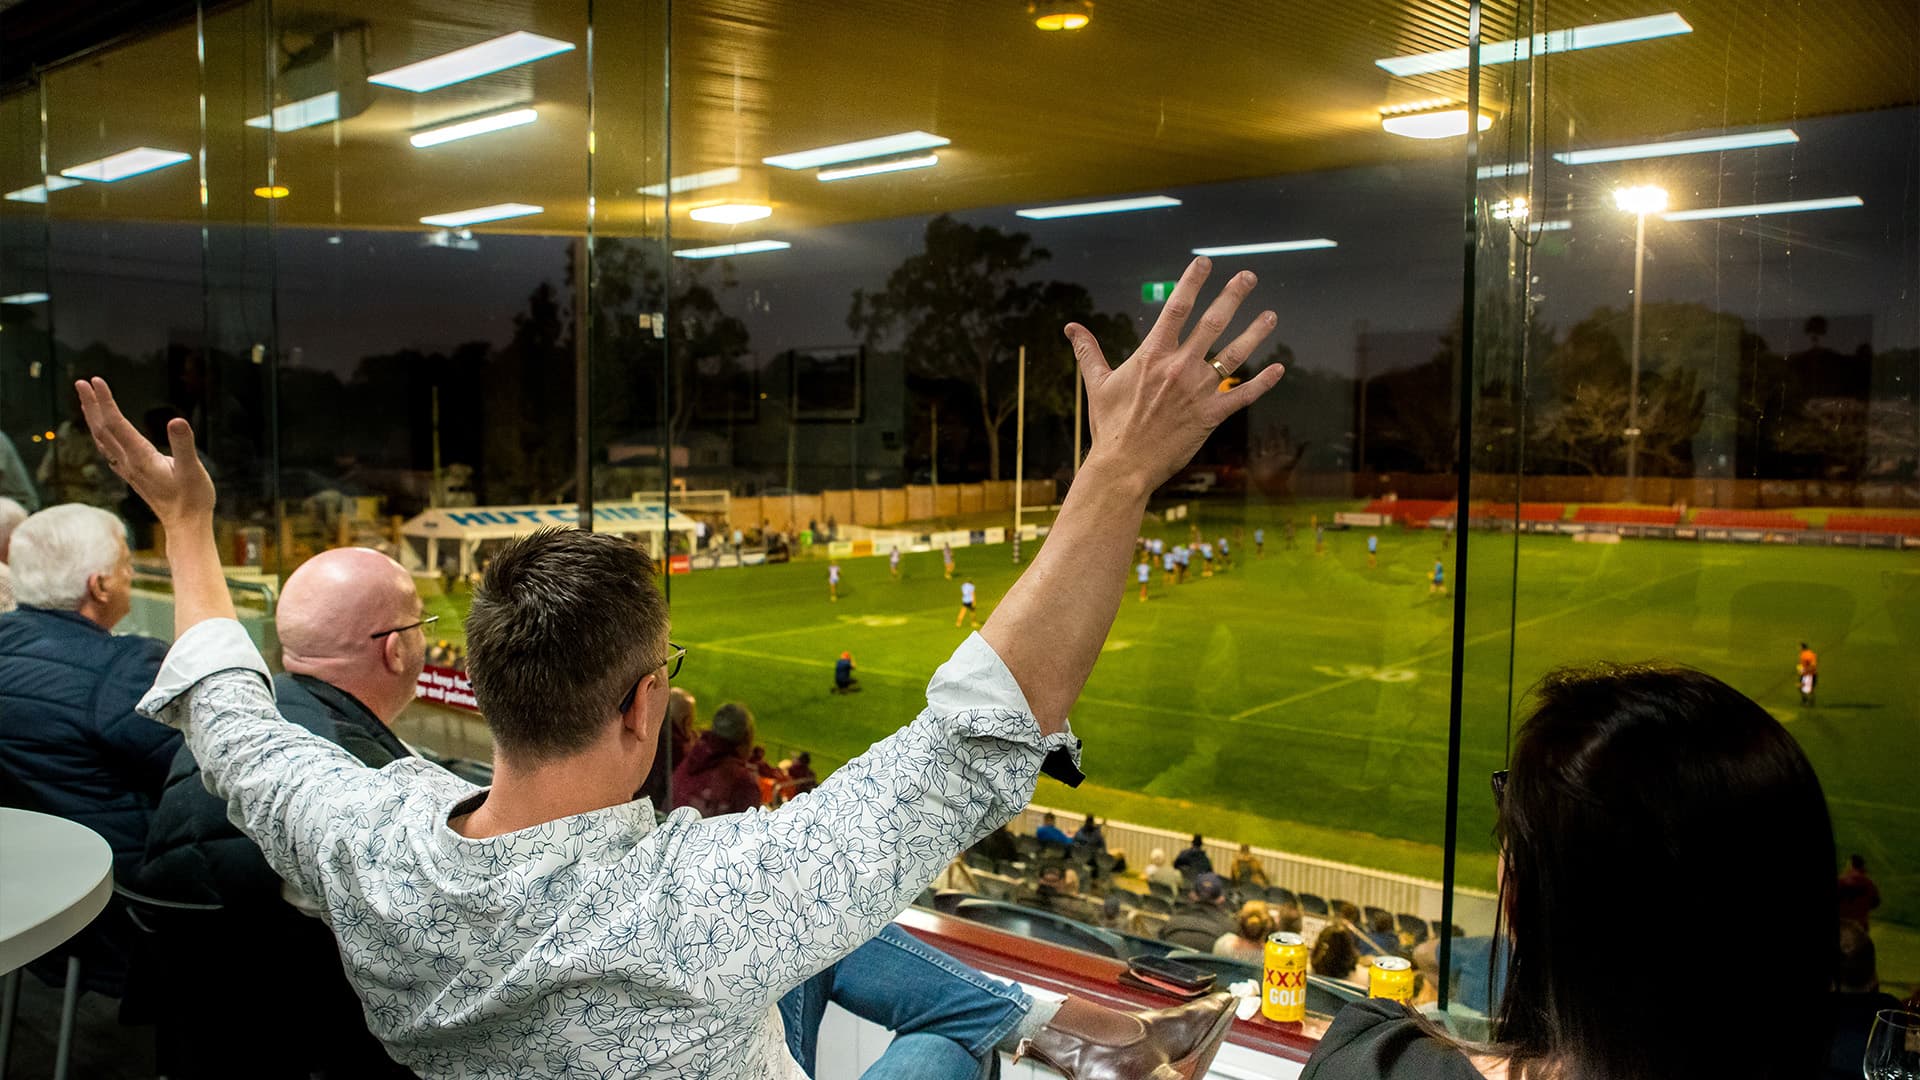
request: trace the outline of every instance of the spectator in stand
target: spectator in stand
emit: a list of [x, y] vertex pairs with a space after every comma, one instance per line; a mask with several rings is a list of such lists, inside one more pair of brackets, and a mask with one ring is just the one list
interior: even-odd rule
[[1194, 834], [1190, 846], [1174, 857], [1173, 868], [1181, 873], [1186, 880], [1192, 880], [1204, 874], [1210, 874], [1214, 871], [1210, 858], [1205, 851], [1203, 837], [1199, 834]]
[[1304, 913], [1296, 903], [1268, 904], [1274, 932], [1302, 933], [1304, 924]]
[[1229, 877], [1236, 887], [1244, 889], [1250, 887], [1266, 888], [1269, 884], [1269, 880], [1257, 858], [1252, 854], [1250, 845], [1242, 843], [1232, 863]]
[[[405, 1076], [369, 1032], [327, 926], [283, 900], [283, 887], [260, 851], [229, 821], [225, 801], [210, 792], [189, 748], [175, 755], [151, 828], [136, 888], [166, 901], [221, 904], [219, 914], [162, 925], [157, 953], [177, 960], [167, 992], [184, 995], [206, 1027], [187, 1034], [171, 1075], [304, 1077], [312, 1070], [339, 1076]], [[275, 703], [283, 717], [343, 748], [371, 769], [414, 755], [388, 728], [413, 699], [426, 648], [423, 608], [410, 574], [391, 558], [369, 549], [342, 547], [310, 558], [288, 577], [274, 616], [285, 670], [273, 679]], [[242, 980], [223, 967], [197, 967], [187, 958], [214, 955], [235, 941], [273, 941], [272, 961], [249, 968]]]
[[1009, 863], [1021, 860], [1021, 854], [1010, 829], [1003, 824], [991, 832], [973, 846], [972, 851], [1000, 863]]
[[787, 776], [786, 797], [790, 798], [814, 790], [818, 785], [818, 779], [811, 767], [810, 751], [799, 751], [791, 759], [781, 762], [780, 769]]
[[4, 432], [0, 432], [0, 496], [14, 500], [29, 514], [38, 510], [41, 505], [37, 490], [13, 442]]
[[110, 632], [131, 610], [132, 563], [121, 520], [105, 510], [69, 502], [29, 516], [10, 534], [9, 564], [19, 608], [0, 616], [0, 765], [41, 810], [85, 825], [104, 837], [113, 850], [116, 877], [131, 881], [143, 857], [151, 812], [181, 741], [177, 732], [137, 714], [134, 707], [153, 681], [167, 648], [159, 640]]
[[1084, 847], [1090, 851], [1106, 851], [1106, 832], [1100, 831], [1100, 821], [1091, 815], [1087, 815], [1087, 821], [1083, 821], [1080, 826], [1073, 831], [1073, 847]]
[[1876, 950], [1866, 926], [1854, 920], [1841, 919], [1838, 926], [1838, 958], [1833, 990], [1827, 1001], [1827, 1012], [1833, 1032], [1827, 1074], [1828, 1080], [1853, 1080], [1859, 1076], [1867, 1042], [1875, 1016], [1880, 1010], [1900, 1008], [1897, 998], [1881, 991], [1877, 973]]
[[1356, 970], [1361, 965], [1361, 955], [1353, 931], [1345, 924], [1336, 922], [1325, 927], [1318, 936], [1311, 951], [1310, 966], [1314, 974], [1349, 982], [1354, 981]]
[[1043, 901], [1055, 897], [1071, 897], [1079, 894], [1078, 874], [1071, 868], [1056, 864], [1048, 864], [1039, 870], [1036, 880], [1036, 892]]
[[28, 513], [16, 500], [0, 496], [0, 614], [14, 610], [16, 606], [11, 574], [8, 565], [8, 554], [12, 532], [28, 517]]
[[696, 737], [694, 729], [696, 700], [692, 694], [678, 686], [669, 690], [665, 719], [658, 736], [655, 757], [646, 780], [640, 789], [639, 796], [649, 798], [656, 812], [665, 812], [671, 808], [669, 785], [674, 771], [690, 752]]
[[1361, 937], [1372, 946], [1371, 951], [1379, 955], [1407, 955], [1399, 934], [1393, 915], [1383, 910], [1373, 912], [1368, 918], [1365, 930], [1361, 932]]
[[1156, 848], [1150, 852], [1148, 863], [1142, 875], [1149, 884], [1160, 884], [1178, 891], [1184, 884], [1184, 879], [1182, 875], [1167, 864], [1164, 849]]
[[748, 762], [756, 774], [756, 781], [760, 790], [760, 806], [775, 806], [784, 801], [785, 786], [788, 779], [784, 772], [765, 760], [765, 748], [756, 744], [748, 754]]
[[[27, 808], [69, 819], [98, 833], [111, 846], [115, 879], [132, 881], [144, 853], [150, 817], [181, 739], [178, 733], [135, 712], [135, 706], [157, 675], [167, 647], [155, 639], [110, 633], [131, 609], [132, 565], [121, 520], [105, 510], [70, 502], [29, 515], [11, 534], [9, 556], [18, 609], [0, 615], [0, 769]], [[69, 950], [81, 959], [87, 987], [118, 996], [123, 991], [127, 950], [123, 921], [102, 919], [73, 942]], [[35, 971], [50, 981], [64, 981], [65, 960], [51, 957]]]
[[843, 651], [835, 664], [833, 693], [846, 693], [855, 692], [860, 689], [858, 681], [854, 676], [854, 661], [849, 651]]
[[1056, 817], [1053, 813], [1048, 812], [1043, 815], [1042, 824], [1037, 828], [1034, 834], [1035, 838], [1044, 844], [1054, 844], [1063, 848], [1071, 846], [1071, 837], [1058, 827]]
[[1195, 878], [1192, 888], [1183, 902], [1176, 904], [1173, 914], [1159, 934], [1160, 939], [1199, 952], [1210, 952], [1221, 935], [1232, 932], [1236, 927], [1234, 916], [1226, 908], [1226, 885], [1223, 879], [1213, 873], [1204, 873]]
[[1235, 929], [1218, 937], [1210, 950], [1216, 955], [1254, 963], [1264, 963], [1264, 950], [1266, 938], [1274, 931], [1271, 913], [1263, 901], [1248, 901], [1241, 907], [1236, 919]]
[[1101, 926], [1106, 929], [1123, 933], [1130, 933], [1132, 929], [1133, 915], [1124, 908], [1122, 894], [1117, 890], [1107, 894], [1102, 901]]
[[1438, 937], [1431, 937], [1412, 950], [1410, 958], [1417, 976], [1417, 984], [1413, 1004], [1417, 1011], [1430, 1016], [1437, 1014], [1438, 990], [1439, 986]]
[[[1710, 675], [1663, 665], [1598, 665], [1550, 673], [1535, 691], [1533, 713], [1519, 728], [1508, 772], [1493, 774], [1507, 984], [1494, 1018], [1497, 1046], [1463, 1046], [1444, 1037], [1397, 1003], [1361, 1000], [1340, 1011], [1303, 1073], [1303, 1080], [1353, 1080], [1408, 1077], [1475, 1080], [1487, 1075], [1626, 1078], [1741, 1077], [1745, 1080], [1784, 1080], [1820, 1075], [1828, 1059], [1830, 1034], [1822, 1018], [1838, 966], [1834, 938], [1805, 928], [1834, 925], [1833, 830], [1819, 782], [1798, 744], [1769, 712]], [[1681, 978], [1641, 979], [1625, 994], [1615, 976], [1622, 961], [1619, 935], [1600, 931], [1650, 895], [1685, 897], [1690, 909], [1713, 912], [1714, 940], [1767, 945], [1717, 950], [1711, 965], [1716, 986], [1766, 987], [1766, 1016], [1781, 1018], [1760, 1037], [1707, 1038], [1699, 1024], [1699, 981]]]
[[1865, 860], [1859, 853], [1849, 855], [1848, 865], [1839, 876], [1837, 883], [1838, 914], [1841, 919], [1854, 921], [1870, 929], [1870, 912], [1881, 904], [1881, 896], [1877, 885], [1868, 874]]
[[749, 762], [755, 745], [752, 715], [743, 704], [729, 702], [715, 711], [711, 729], [701, 734], [684, 761], [676, 767], [672, 777], [674, 808], [691, 807], [704, 818], [737, 813], [762, 805], [758, 770]]

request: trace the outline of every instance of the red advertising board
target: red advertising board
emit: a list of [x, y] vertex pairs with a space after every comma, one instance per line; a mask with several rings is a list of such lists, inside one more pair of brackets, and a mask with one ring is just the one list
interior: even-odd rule
[[446, 706], [477, 712], [477, 705], [467, 673], [451, 668], [435, 666], [425, 666], [416, 683], [416, 699]]
[[689, 574], [692, 568], [690, 556], [685, 554], [670, 555], [669, 564], [669, 573], [674, 574]]

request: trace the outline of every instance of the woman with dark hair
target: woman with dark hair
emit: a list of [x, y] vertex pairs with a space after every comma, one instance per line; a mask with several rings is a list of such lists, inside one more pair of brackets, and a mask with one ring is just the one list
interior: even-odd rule
[[1314, 974], [1345, 981], [1351, 981], [1361, 955], [1352, 930], [1341, 922], [1325, 927], [1318, 936], [1311, 951], [1310, 966]]
[[[1470, 1047], [1452, 1041], [1395, 1003], [1373, 1000], [1350, 1005], [1336, 1018], [1303, 1074], [1304, 1080], [1394, 1077], [1637, 1080], [1718, 1076], [1788, 1080], [1820, 1075], [1829, 1041], [1821, 1010], [1833, 975], [1834, 846], [1824, 795], [1801, 748], [1764, 709], [1717, 679], [1694, 670], [1660, 665], [1603, 665], [1553, 672], [1535, 690], [1536, 705], [1514, 744], [1510, 770], [1492, 778], [1503, 869], [1499, 901], [1508, 948], [1507, 985], [1494, 1017], [1494, 1044]], [[1621, 913], [1674, 904], [1712, 922], [1717, 940], [1739, 943], [1712, 956], [1713, 986], [1727, 988], [1722, 1003], [1753, 1023], [1733, 1031], [1703, 1025], [1699, 980], [1663, 977]]]

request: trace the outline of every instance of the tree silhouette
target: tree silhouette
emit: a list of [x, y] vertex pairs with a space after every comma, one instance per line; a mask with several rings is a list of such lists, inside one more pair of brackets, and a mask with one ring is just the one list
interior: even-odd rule
[[1051, 256], [1027, 234], [961, 223], [943, 214], [927, 223], [924, 249], [894, 268], [880, 292], [854, 292], [847, 323], [876, 352], [895, 340], [908, 372], [924, 379], [961, 381], [973, 390], [987, 442], [990, 479], [1002, 477], [1001, 431], [1018, 407], [1018, 349], [1028, 348], [1028, 399], [1030, 407], [1057, 415], [1071, 415], [1074, 379], [1071, 354], [1061, 329], [1067, 321], [1080, 321], [1099, 338], [1111, 358], [1127, 355], [1138, 340], [1125, 316], [1098, 314], [1086, 288], [1070, 282], [1028, 280], [1026, 274]]

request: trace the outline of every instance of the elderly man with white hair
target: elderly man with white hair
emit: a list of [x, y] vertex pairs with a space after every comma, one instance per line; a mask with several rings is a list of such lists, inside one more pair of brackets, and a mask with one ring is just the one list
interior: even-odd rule
[[18, 609], [0, 616], [0, 766], [40, 809], [89, 827], [105, 838], [114, 852], [116, 876], [126, 879], [137, 867], [144, 853], [150, 815], [172, 759], [182, 742], [178, 733], [135, 712], [135, 704], [154, 682], [167, 646], [146, 637], [114, 635], [111, 630], [131, 609], [132, 564], [121, 520], [107, 511], [80, 504], [63, 504], [32, 514], [11, 533], [8, 557]]
[[[182, 959], [171, 976], [186, 1008], [178, 1022], [206, 1024], [203, 1036], [181, 1041], [189, 1060], [173, 1062], [188, 1075], [306, 1076], [314, 1072], [353, 1077], [410, 1076], [387, 1056], [367, 1029], [327, 927], [284, 901], [281, 882], [257, 846], [230, 822], [225, 801], [209, 792], [190, 749], [183, 747], [175, 758], [153, 821], [138, 888], [163, 900], [222, 904], [222, 912], [171, 931], [163, 952]], [[272, 679], [276, 706], [283, 717], [347, 750], [373, 769], [413, 754], [388, 728], [413, 698], [426, 651], [426, 618], [410, 574], [392, 558], [368, 548], [343, 548], [325, 552], [300, 565], [286, 580], [275, 614], [284, 670]], [[233, 941], [273, 941], [271, 962], [246, 965], [244, 979], [223, 968], [195, 967], [187, 957], [219, 955]]]
[[8, 561], [11, 533], [28, 517], [28, 511], [12, 498], [0, 497], [0, 613], [14, 610], [16, 603]]

